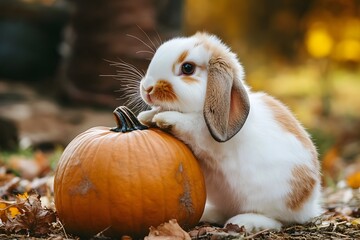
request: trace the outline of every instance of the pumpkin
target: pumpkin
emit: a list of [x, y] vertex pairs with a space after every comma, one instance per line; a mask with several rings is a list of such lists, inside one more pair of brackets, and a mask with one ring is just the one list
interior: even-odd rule
[[182, 228], [190, 228], [197, 224], [203, 212], [206, 198], [204, 180], [201, 170], [193, 154], [185, 144], [172, 136], [156, 128], [148, 128], [140, 123], [129, 109], [123, 106], [118, 108], [113, 112], [118, 126], [111, 129], [104, 127], [94, 127], [82, 133], [72, 140], [65, 149], [59, 161], [54, 178], [54, 197], [56, 208], [59, 218], [68, 232], [81, 236], [92, 236], [100, 232], [108, 236], [116, 236], [129, 235], [135, 237], [141, 237], [147, 234], [150, 226], [156, 226], [171, 219], [176, 219]]

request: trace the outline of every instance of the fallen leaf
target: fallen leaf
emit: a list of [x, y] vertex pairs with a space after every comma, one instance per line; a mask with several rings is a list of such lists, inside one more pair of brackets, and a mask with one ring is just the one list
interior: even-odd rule
[[354, 189], [360, 188], [360, 172], [357, 172], [351, 175], [347, 178], [347, 182], [348, 186]]
[[7, 206], [5, 203], [1, 202], [0, 203], [0, 219], [2, 222], [6, 221], [7, 218], [5, 210], [6, 210]]
[[360, 225], [360, 218], [359, 218], [352, 220], [351, 223], [353, 225]]
[[29, 196], [27, 192], [22, 193], [24, 194], [19, 194], [18, 193], [17, 198], [26, 200]]
[[12, 218], [14, 218], [18, 215], [21, 214], [18, 208], [16, 207], [11, 207], [8, 209]]
[[160, 225], [156, 228], [154, 227], [150, 227], [150, 231], [149, 235], [144, 239], [147, 240], [191, 240], [191, 236], [180, 227], [175, 219], [171, 219], [168, 223], [164, 223]]
[[[193, 238], [205, 237], [206, 235], [215, 233], [219, 231], [219, 228], [208, 225], [204, 225], [206, 226], [198, 226], [194, 229], [189, 232], [189, 235]], [[222, 232], [222, 229], [221, 230]]]
[[11, 218], [15, 218], [16, 216], [16, 215], [20, 214], [20, 212], [18, 208], [16, 206], [16, 202], [12, 201], [8, 201], [0, 200], [0, 219], [4, 222], [6, 222], [9, 217]]
[[5, 203], [1, 202], [0, 203], [0, 210], [4, 210], [7, 206]]
[[16, 200], [16, 204], [12, 204], [12, 208], [16, 208], [18, 212], [15, 212], [15, 209], [13, 209], [14, 217], [12, 218], [7, 218], [4, 224], [4, 228], [7, 233], [25, 233], [30, 234], [34, 236], [41, 236], [50, 233], [51, 222], [52, 223], [56, 221], [56, 216], [54, 211], [49, 209], [43, 208], [41, 205], [40, 196], [34, 194], [23, 200], [23, 195], [18, 196]]
[[239, 233], [243, 233], [246, 232], [245, 228], [244, 226], [240, 226], [236, 224], [235, 224], [230, 223], [226, 225], [225, 229], [229, 232]]

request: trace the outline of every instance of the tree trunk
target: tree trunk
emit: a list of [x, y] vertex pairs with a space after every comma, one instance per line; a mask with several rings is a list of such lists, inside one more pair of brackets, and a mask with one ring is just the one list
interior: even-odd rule
[[[117, 91], [122, 89], [121, 83], [112, 77], [103, 77], [100, 75], [112, 75], [116, 74], [116, 69], [109, 64], [106, 60], [113, 61], [123, 60], [134, 65], [139, 69], [146, 70], [151, 55], [145, 53], [137, 54], [138, 51], [145, 50], [149, 50], [144, 43], [128, 35], [136, 36], [148, 44], [151, 44], [145, 34], [157, 45], [159, 44], [157, 30], [161, 30], [160, 34], [163, 38], [169, 31], [160, 25], [157, 20], [163, 18], [164, 14], [159, 14], [158, 10], [167, 11], [172, 9], [176, 11], [182, 10], [168, 7], [174, 5], [171, 1], [159, 1], [137, 0], [128, 1], [114, 0], [97, 0], [93, 1], [81, 0], [72, 0], [74, 8], [70, 25], [67, 34], [67, 38], [63, 49], [69, 49], [69, 53], [64, 53], [64, 63], [60, 72], [60, 78], [62, 94], [71, 104], [76, 103], [83, 103], [101, 106], [105, 106], [113, 108], [124, 103], [117, 98], [121, 97]], [[171, 20], [172, 30], [175, 29], [175, 34], [179, 31], [181, 14], [177, 14], [178, 21]], [[166, 19], [161, 21], [166, 23]], [[173, 30], [170, 34], [174, 34]]]

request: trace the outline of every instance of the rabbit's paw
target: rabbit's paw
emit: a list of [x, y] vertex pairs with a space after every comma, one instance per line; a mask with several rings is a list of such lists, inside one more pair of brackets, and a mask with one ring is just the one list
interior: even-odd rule
[[152, 121], [153, 117], [160, 111], [157, 109], [152, 109], [150, 110], [144, 111], [139, 113], [137, 117], [140, 122], [145, 125], [150, 126], [154, 126], [154, 123]]
[[152, 120], [158, 127], [162, 129], [171, 131], [176, 124], [181, 118], [181, 113], [174, 111], [168, 111], [164, 112], [161, 112], [155, 115], [153, 119]]
[[233, 217], [228, 220], [226, 224], [236, 224], [240, 226], [244, 226], [247, 232], [253, 232], [268, 229], [279, 231], [280, 231], [282, 224], [278, 221], [274, 219], [267, 217], [263, 215], [251, 213], [247, 213], [245, 214], [240, 214]]

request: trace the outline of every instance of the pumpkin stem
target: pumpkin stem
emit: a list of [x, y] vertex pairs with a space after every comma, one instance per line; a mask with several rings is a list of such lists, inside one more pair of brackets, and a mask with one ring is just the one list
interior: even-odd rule
[[140, 123], [139, 121], [130, 109], [124, 106], [118, 106], [113, 112], [116, 121], [117, 127], [112, 128], [109, 130], [117, 132], [124, 132], [122, 133], [129, 132], [135, 130], [139, 130], [148, 129], [148, 127]]

